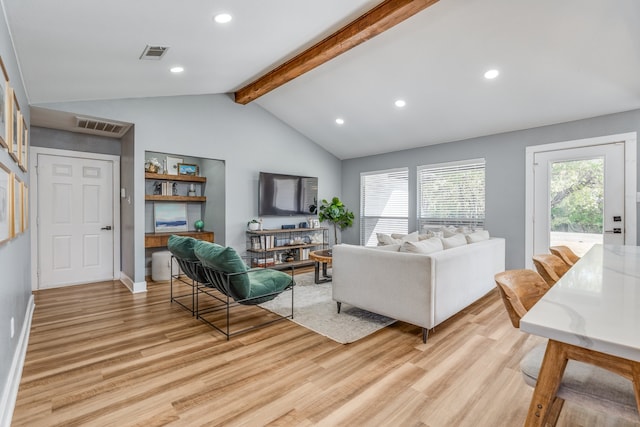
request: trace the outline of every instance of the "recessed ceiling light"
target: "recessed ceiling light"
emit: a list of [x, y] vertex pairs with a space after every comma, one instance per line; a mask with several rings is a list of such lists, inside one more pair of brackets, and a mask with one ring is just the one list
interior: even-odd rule
[[340, 118], [338, 118], [334, 121], [339, 125], [343, 125], [344, 123], [344, 119]]
[[492, 69], [485, 72], [484, 77], [487, 79], [492, 79], [496, 78], [499, 74], [499, 71], [496, 69]]
[[175, 66], [177, 67], [173, 67], [169, 70], [173, 73], [180, 73], [184, 71], [184, 68], [180, 66]]
[[230, 14], [224, 13], [222, 13], [215, 16], [214, 19], [216, 22], [222, 24], [230, 22], [232, 20], [232, 16]]
[[402, 100], [403, 99], [399, 99], [394, 102], [395, 106], [401, 108], [406, 106], [406, 101]]

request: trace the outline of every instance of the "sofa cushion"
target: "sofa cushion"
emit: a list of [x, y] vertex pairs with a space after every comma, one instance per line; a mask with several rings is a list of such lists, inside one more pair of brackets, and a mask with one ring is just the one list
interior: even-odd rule
[[243, 295], [238, 296], [243, 299], [250, 299], [250, 302], [244, 302], [250, 304], [259, 304], [270, 300], [274, 298], [292, 283], [292, 277], [288, 274], [284, 272], [271, 269], [257, 268], [250, 270], [247, 274], [250, 283], [249, 292]]
[[455, 248], [453, 247], [463, 246], [467, 244], [467, 241], [464, 234], [454, 234], [453, 236], [440, 238], [444, 247], [444, 249]]
[[182, 259], [192, 261], [198, 260], [194, 252], [194, 246], [197, 240], [191, 237], [185, 236], [171, 235], [168, 240], [167, 247], [170, 252], [175, 256]]
[[[232, 247], [224, 247], [215, 243], [198, 240], [195, 244], [194, 251], [196, 256], [204, 266], [227, 273], [246, 273], [247, 267], [242, 259]], [[245, 295], [249, 295], [250, 289], [249, 277], [245, 274], [239, 274], [231, 276], [230, 281], [233, 291], [233, 297], [243, 299]]]
[[489, 232], [486, 230], [479, 230], [465, 235], [468, 244], [469, 243], [474, 243], [482, 241], [487, 240], [490, 238]]
[[444, 249], [442, 239], [435, 237], [429, 239], [416, 242], [404, 242], [400, 248], [400, 252], [405, 252], [423, 254], [429, 254], [435, 252], [440, 251]]

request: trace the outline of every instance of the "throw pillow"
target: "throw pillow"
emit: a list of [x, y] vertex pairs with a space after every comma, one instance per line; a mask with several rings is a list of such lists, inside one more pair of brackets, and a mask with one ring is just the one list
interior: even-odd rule
[[443, 243], [441, 239], [436, 237], [416, 242], [404, 242], [400, 248], [400, 252], [407, 252], [421, 254], [428, 254], [440, 251], [444, 249]]
[[380, 246], [396, 244], [396, 239], [394, 239], [389, 235], [382, 233], [377, 233], [378, 246]]
[[468, 243], [474, 243], [482, 241], [487, 240], [490, 238], [489, 232], [486, 230], [481, 230], [468, 234], [465, 236]]
[[460, 246], [466, 245], [467, 241], [464, 234], [455, 234], [454, 236], [441, 238], [444, 249], [448, 249]]
[[446, 238], [452, 237], [460, 233], [456, 227], [452, 226], [446, 226], [448, 227], [443, 227], [442, 232], [443, 232], [443, 236]]
[[395, 239], [399, 240], [402, 242], [409, 241], [414, 242], [418, 241], [418, 235], [419, 237], [418, 231], [407, 234], [398, 234], [394, 233], [390, 236]]
[[418, 241], [418, 231], [408, 234], [396, 234], [396, 233], [389, 235], [382, 233], [377, 233], [378, 246], [390, 245], [395, 244], [400, 244], [406, 241]]

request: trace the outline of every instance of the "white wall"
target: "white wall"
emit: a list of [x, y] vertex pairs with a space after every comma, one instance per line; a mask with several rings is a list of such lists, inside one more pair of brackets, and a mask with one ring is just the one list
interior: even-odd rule
[[[226, 177], [226, 211], [225, 244], [240, 250], [245, 248], [245, 232], [247, 220], [257, 216], [258, 182], [258, 171], [264, 171], [315, 176], [319, 176], [319, 198], [328, 198], [335, 195], [340, 196], [341, 182], [341, 165], [339, 160], [255, 104], [237, 105], [228, 95], [202, 95], [192, 96], [167, 97], [43, 104], [41, 107], [134, 123], [135, 127], [135, 146], [134, 193], [128, 187], [127, 192], [134, 195], [135, 212], [144, 212], [144, 151], [153, 151], [182, 154], [188, 156], [218, 159], [225, 161]], [[144, 215], [136, 214], [135, 225], [136, 234], [135, 239], [136, 257], [135, 282], [144, 281]], [[298, 223], [305, 218], [265, 218], [265, 228], [278, 227], [284, 223]]]

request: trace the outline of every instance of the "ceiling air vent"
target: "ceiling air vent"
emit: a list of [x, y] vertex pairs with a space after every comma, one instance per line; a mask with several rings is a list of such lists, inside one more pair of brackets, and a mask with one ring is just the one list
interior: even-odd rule
[[169, 48], [165, 46], [155, 46], [147, 45], [143, 51], [139, 59], [144, 60], [160, 60], [164, 55]]
[[88, 118], [80, 117], [76, 117], [76, 127], [85, 131], [88, 133], [92, 133], [105, 136], [115, 136], [120, 137], [125, 133], [129, 126], [125, 124], [110, 122]]

